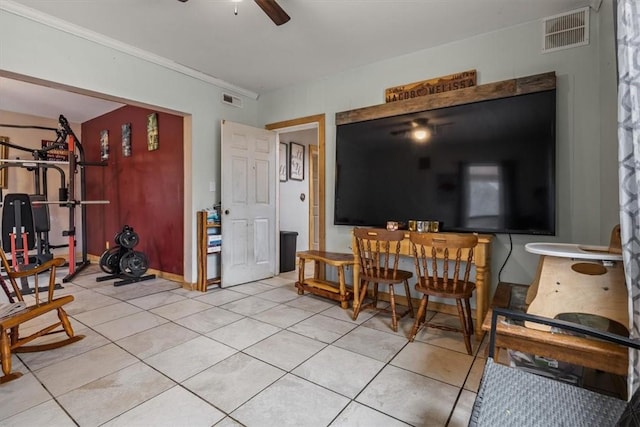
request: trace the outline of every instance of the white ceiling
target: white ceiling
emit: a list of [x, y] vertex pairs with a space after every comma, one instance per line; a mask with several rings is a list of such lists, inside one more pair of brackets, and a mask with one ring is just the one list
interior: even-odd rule
[[123, 104], [113, 102], [56, 89], [11, 79], [0, 77], [0, 110], [53, 119], [58, 119], [61, 114], [71, 123], [82, 123], [121, 107]]
[[[4, 7], [32, 8], [34, 14], [46, 14], [83, 28], [85, 34], [97, 34], [154, 54], [256, 94], [311, 80], [374, 62], [489, 32], [505, 27], [535, 20], [592, 4], [599, 4], [599, 0], [277, 0], [292, 19], [287, 23], [277, 27], [252, 0], [245, 0], [240, 3], [238, 16], [234, 16], [234, 6], [231, 0], [191, 0], [185, 3], [172, 0], [4, 0]], [[0, 79], [0, 108], [7, 109], [7, 91], [21, 89]], [[46, 98], [53, 104], [57, 95]], [[90, 112], [89, 107], [77, 107], [82, 111]], [[97, 108], [114, 108], [108, 104]]]

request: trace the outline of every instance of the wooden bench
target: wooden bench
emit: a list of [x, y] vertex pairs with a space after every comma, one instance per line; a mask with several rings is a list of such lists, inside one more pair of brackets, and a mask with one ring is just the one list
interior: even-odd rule
[[[344, 266], [355, 265], [354, 255], [347, 253], [339, 253], [323, 251], [310, 250], [296, 253], [298, 260], [298, 281], [294, 284], [298, 290], [298, 294], [303, 295], [305, 290], [313, 294], [319, 295], [340, 302], [343, 309], [347, 309], [349, 305], [348, 301], [352, 299], [353, 295], [352, 291], [346, 288], [345, 279]], [[333, 266], [337, 268], [338, 276], [338, 282], [323, 279], [321, 275], [321, 268], [325, 265]], [[305, 278], [305, 265], [308, 259], [314, 261], [314, 276], [310, 278]]]

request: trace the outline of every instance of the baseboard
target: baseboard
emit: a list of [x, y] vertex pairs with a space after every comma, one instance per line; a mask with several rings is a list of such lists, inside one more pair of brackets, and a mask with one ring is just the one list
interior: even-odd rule
[[[182, 288], [190, 290], [195, 290], [195, 283], [184, 282], [184, 277], [177, 274], [173, 273], [164, 272], [159, 270], [149, 268], [145, 274], [155, 274], [157, 278], [162, 278], [171, 281], [179, 283]], [[91, 262], [99, 265], [100, 260], [99, 256], [88, 254], [87, 259]]]

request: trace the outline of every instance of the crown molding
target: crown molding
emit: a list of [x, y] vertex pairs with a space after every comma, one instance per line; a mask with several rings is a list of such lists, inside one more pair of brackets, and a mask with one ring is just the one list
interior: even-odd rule
[[254, 100], [258, 99], [259, 94], [255, 92], [245, 89], [180, 64], [163, 57], [118, 41], [98, 33], [60, 19], [28, 7], [15, 2], [11, 0], [3, 0], [0, 4], [0, 10], [8, 12], [84, 39], [135, 57], [216, 86], [223, 89], [229, 90]]

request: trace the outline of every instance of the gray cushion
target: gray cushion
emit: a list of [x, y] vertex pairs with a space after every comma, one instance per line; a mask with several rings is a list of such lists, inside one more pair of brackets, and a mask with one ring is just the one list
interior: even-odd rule
[[615, 426], [625, 409], [627, 402], [622, 400], [520, 370], [495, 363], [490, 357], [486, 364], [480, 389], [473, 408], [469, 425], [482, 427], [507, 426], [539, 426], [543, 427], [556, 426], [578, 426], [593, 427]]

